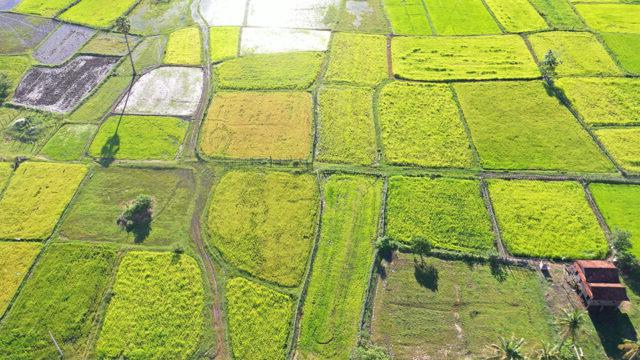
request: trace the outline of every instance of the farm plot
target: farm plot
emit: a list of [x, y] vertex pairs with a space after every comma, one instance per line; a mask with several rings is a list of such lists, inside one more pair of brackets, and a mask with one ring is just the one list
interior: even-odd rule
[[540, 76], [539, 71], [530, 54], [523, 40], [518, 35], [502, 35], [500, 36], [466, 37], [404, 37], [394, 38], [392, 44], [392, 55], [395, 75], [400, 78], [416, 80], [490, 79], [527, 78], [534, 78]]
[[602, 259], [607, 255], [608, 247], [604, 233], [586, 199], [582, 188], [577, 182], [563, 182], [490, 180], [489, 185], [490, 193], [500, 227], [503, 240], [509, 252], [514, 255], [520, 256], [562, 259]]
[[58, 18], [64, 21], [81, 24], [96, 28], [109, 28], [113, 25], [117, 18], [128, 12], [139, 0], [81, 0], [73, 6], [60, 15]]
[[584, 30], [587, 28], [580, 18], [573, 9], [568, 0], [531, 0], [531, 3], [546, 20], [552, 29], [569, 30]]
[[219, 87], [226, 89], [295, 89], [299, 90], [306, 89], [312, 85], [316, 79], [324, 58], [324, 54], [319, 52], [297, 52], [295, 53], [273, 54], [263, 54], [247, 56], [225, 62], [215, 67], [214, 71]]
[[218, 185], [214, 188], [208, 214], [208, 228], [212, 243], [232, 265], [257, 277], [286, 286], [296, 286], [303, 276], [314, 238], [316, 215], [318, 204], [318, 192], [314, 176], [308, 175], [295, 175], [283, 172], [232, 171], [224, 175]]
[[125, 256], [119, 266], [108, 309], [96, 346], [96, 353], [99, 358], [143, 358], [186, 359], [191, 357], [196, 350], [204, 331], [204, 294], [200, 270], [196, 261], [191, 256], [139, 251], [132, 251]]
[[94, 319], [101, 303], [116, 261], [116, 249], [98, 245], [60, 244], [53, 243], [46, 249], [33, 274], [27, 281], [12, 307], [7, 314], [0, 329], [0, 358], [25, 359], [53, 359], [59, 355], [51, 340], [50, 332], [55, 337], [63, 353], [70, 358], [81, 358], [90, 350], [88, 338], [94, 325]]
[[[84, 45], [80, 51], [80, 53], [113, 56], [122, 56], [127, 55], [128, 50], [124, 36], [122, 34], [109, 32], [100, 31]], [[140, 37], [131, 35], [133, 36], [128, 36], [130, 47], [134, 48], [141, 41]]]
[[8, 162], [0, 162], [0, 196], [8, 180], [13, 172], [12, 164]]
[[228, 281], [226, 285], [226, 292], [227, 312], [230, 341], [234, 358], [240, 360], [259, 359], [282, 360], [286, 359], [287, 351], [287, 345], [294, 308], [294, 302], [291, 297], [261, 285], [240, 277], [236, 277]]
[[640, 75], [640, 34], [603, 33], [601, 36], [604, 40], [607, 46], [613, 53], [615, 57], [624, 69], [628, 72]]
[[310, 94], [303, 92], [219, 92], [213, 100], [202, 129], [200, 144], [203, 153], [209, 156], [219, 158], [263, 159], [291, 160], [298, 159], [304, 160], [308, 158], [311, 149], [312, 125], [312, 100]]
[[489, 169], [514, 169], [597, 172], [611, 172], [615, 170], [612, 165], [567, 109], [554, 97], [548, 94], [541, 82], [496, 82], [489, 84], [476, 83], [456, 84], [454, 86], [467, 121], [483, 167]]
[[436, 35], [461, 35], [484, 34], [497, 34], [501, 33], [500, 29], [481, 0], [426, 0], [425, 4]]
[[40, 154], [52, 159], [66, 161], [80, 159], [83, 155], [86, 147], [91, 137], [96, 130], [97, 126], [88, 124], [67, 124], [60, 128], [41, 150]]
[[344, 33], [334, 33], [332, 41], [331, 52], [328, 67], [324, 77], [325, 80], [331, 82], [343, 82], [373, 86], [383, 80], [388, 78], [387, 51], [387, 42], [386, 37], [379, 35], [353, 34]]
[[227, 0], [204, 0], [200, 2], [200, 12], [207, 23], [211, 26], [240, 26], [244, 25], [244, 21], [246, 10], [247, 1]]
[[576, 4], [575, 7], [584, 19], [587, 25], [596, 31], [603, 32], [626, 33], [640, 33], [640, 6], [629, 4]]
[[[128, 99], [124, 98], [116, 108], [116, 112], [123, 112], [129, 114], [179, 116], [192, 116], [199, 105], [202, 95], [204, 80], [204, 75], [202, 69], [189, 67], [160, 67], [141, 76], [134, 84]], [[126, 109], [123, 108], [126, 101]]]
[[[28, 56], [24, 55], [0, 55], [0, 71], [7, 75], [9, 82], [9, 86], [8, 90], [9, 96], [18, 85], [22, 76], [27, 70], [31, 65], [31, 60]], [[4, 101], [4, 98], [0, 97], [0, 103]]]
[[49, 35], [45, 41], [34, 51], [33, 55], [34, 59], [43, 64], [50, 65], [60, 65], [72, 56], [90, 40], [95, 35], [96, 30], [80, 26], [67, 24], [63, 24]]
[[485, 358], [487, 346], [496, 342], [500, 336], [512, 336], [525, 338], [528, 342], [524, 350], [529, 354], [532, 347], [555, 340], [553, 321], [545, 305], [542, 283], [535, 272], [515, 267], [502, 267], [498, 276], [488, 264], [481, 263], [473, 265], [460, 261], [447, 261], [431, 258], [424, 261], [432, 266], [436, 276], [419, 275], [410, 255], [400, 255], [398, 259], [384, 265], [387, 278], [379, 280], [373, 310], [372, 339], [376, 344], [387, 347], [393, 352], [395, 360], [424, 358], [443, 359]]
[[[163, 60], [166, 46], [168, 41], [166, 36], [159, 35], [159, 36], [146, 37], [135, 49], [132, 49], [132, 53], [137, 74], [144, 74], [154, 69], [163, 63]], [[132, 76], [133, 72], [131, 68], [130, 61], [124, 60], [115, 71], [120, 76]]]
[[240, 51], [240, 55], [279, 53], [301, 51], [326, 51], [328, 48], [331, 32], [318, 30], [266, 28], [258, 28], [246, 27], [241, 30]]
[[4, 285], [0, 289], [0, 316], [2, 316], [7, 308], [16, 291], [27, 274], [35, 258], [41, 250], [41, 245], [37, 243], [0, 242], [0, 282]]
[[202, 61], [200, 32], [198, 27], [189, 27], [170, 33], [164, 57], [164, 63], [169, 64], [182, 65], [199, 65]]
[[459, 116], [458, 110], [451, 91], [448, 85], [436, 84], [414, 84], [402, 82], [395, 82], [385, 86], [382, 90], [379, 101], [380, 126], [385, 159], [390, 163], [403, 165], [408, 164], [432, 167], [452, 167], [463, 168], [472, 166], [474, 162], [468, 139]]
[[618, 164], [626, 171], [637, 174], [640, 173], [640, 127], [632, 127], [628, 128], [605, 128], [594, 131], [598, 137]]
[[[59, 238], [66, 240], [104, 241], [122, 243], [142, 243], [146, 245], [163, 246], [174, 244], [188, 244], [190, 240], [189, 226], [191, 217], [191, 202], [194, 190], [194, 178], [189, 170], [154, 170], [111, 167], [112, 168], [98, 170], [81, 190], [60, 227]], [[145, 231], [126, 232], [116, 224], [116, 220], [123, 212], [127, 204], [141, 194], [150, 195], [153, 200], [151, 227]]]
[[179, 118], [152, 116], [111, 116], [101, 126], [89, 149], [89, 154], [94, 157], [108, 159], [153, 160], [171, 160], [175, 158], [185, 136], [189, 123]]
[[169, 1], [142, 0], [127, 17], [131, 23], [131, 32], [146, 35], [165, 33], [193, 25], [193, 21], [191, 15], [191, 1], [187, 0]]
[[125, 76], [111, 76], [88, 98], [74, 111], [69, 116], [68, 121], [72, 122], [87, 123], [97, 123], [101, 121], [103, 117], [114, 105], [118, 99], [126, 90], [131, 85], [132, 79]]
[[6, 239], [45, 240], [51, 233], [58, 220], [86, 173], [86, 167], [82, 165], [51, 163], [25, 163], [17, 169], [0, 201], [0, 238]]
[[240, 37], [240, 27], [212, 27], [210, 30], [210, 57], [213, 62], [219, 62], [237, 57], [238, 53]]
[[415, 177], [401, 177], [397, 176], [390, 178], [387, 205], [387, 235], [396, 240], [409, 245], [417, 238], [423, 238], [432, 242], [434, 246], [446, 249], [478, 254], [485, 254], [493, 249], [494, 238], [488, 213], [481, 196], [479, 181], [474, 180], [446, 179], [434, 179]]
[[0, 107], [0, 156], [7, 157], [25, 156], [34, 154], [41, 148], [56, 129], [61, 119], [51, 114], [42, 113], [16, 108]]
[[22, 0], [13, 10], [14, 12], [37, 15], [44, 17], [53, 17], [75, 2], [75, 0]]
[[557, 81], [557, 85], [588, 124], [595, 125], [617, 125], [640, 124], [640, 79], [608, 78], [564, 78]]
[[633, 246], [630, 252], [640, 259], [640, 224], [637, 220], [640, 216], [640, 186], [634, 185], [618, 185], [595, 183], [591, 183], [589, 187], [598, 207], [605, 219], [610, 229], [616, 229], [629, 232], [631, 235], [631, 241]]
[[318, 129], [318, 138], [316, 148], [316, 160], [320, 161], [372, 165], [377, 159], [377, 149], [375, 128], [373, 118], [372, 100], [373, 94], [372, 88], [340, 87], [323, 87], [319, 94]]
[[384, 0], [384, 8], [390, 22], [394, 34], [413, 35], [431, 35], [432, 31], [429, 24], [426, 9], [422, 1], [420, 0]]
[[338, 31], [353, 32], [379, 33], [384, 34], [389, 33], [388, 24], [384, 14], [383, 5], [383, 0], [346, 0], [344, 9], [341, 12], [336, 28]]
[[0, 54], [13, 54], [22, 53], [34, 48], [56, 27], [56, 22], [52, 20], [44, 18], [32, 16], [27, 16], [11, 13], [0, 13], [0, 38], [3, 39], [0, 43]]
[[553, 50], [557, 55], [561, 62], [556, 69], [559, 75], [613, 75], [620, 74], [620, 70], [608, 53], [593, 34], [585, 32], [545, 32], [530, 35], [529, 39], [536, 54], [539, 59], [543, 59], [547, 50]]
[[382, 181], [377, 179], [345, 175], [337, 175], [329, 178], [324, 186], [326, 206], [323, 212], [322, 231], [304, 306], [298, 348], [301, 358], [334, 359], [345, 359], [356, 344], [359, 328], [360, 317], [369, 280], [369, 274], [372, 262], [380, 212]]
[[291, 28], [312, 29], [330, 29], [334, 24], [337, 19], [340, 6], [340, 0], [282, 0], [275, 2], [271, 0], [254, 0], [249, 2], [249, 7], [246, 21], [248, 26], [265, 27]]
[[103, 81], [119, 60], [113, 57], [79, 56], [62, 66], [53, 68], [41, 67], [36, 67], [29, 70], [16, 90], [12, 102], [16, 104], [57, 113], [66, 113], [73, 109], [99, 84]]
[[510, 0], [506, 1], [494, 0], [485, 0], [498, 20], [507, 32], [523, 32], [547, 29], [547, 25], [545, 21], [538, 13], [528, 0]]

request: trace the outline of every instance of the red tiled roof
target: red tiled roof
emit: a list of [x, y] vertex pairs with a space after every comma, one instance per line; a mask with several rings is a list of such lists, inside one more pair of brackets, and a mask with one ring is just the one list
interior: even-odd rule
[[589, 286], [591, 291], [593, 295], [592, 299], [596, 300], [617, 301], [628, 301], [629, 299], [627, 295], [625, 287], [621, 284], [597, 283], [590, 283]]
[[596, 260], [584, 260], [580, 261], [576, 261], [574, 265], [584, 289], [585, 294], [588, 298], [593, 300], [616, 301], [629, 301], [625, 287], [620, 283], [618, 269], [611, 262]]
[[576, 264], [584, 274], [585, 281], [591, 283], [619, 283], [619, 277], [618, 270], [612, 262], [597, 260], [581, 260], [576, 262]]

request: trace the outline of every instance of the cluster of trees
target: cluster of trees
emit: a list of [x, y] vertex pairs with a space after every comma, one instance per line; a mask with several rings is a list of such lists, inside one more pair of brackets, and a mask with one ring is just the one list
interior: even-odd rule
[[631, 235], [629, 232], [617, 229], [614, 229], [612, 236], [612, 248], [614, 255], [616, 258], [616, 263], [621, 272], [635, 274], [633, 273], [640, 273], [640, 263], [636, 257], [630, 252], [632, 246], [631, 239]]
[[127, 206], [122, 214], [118, 218], [116, 222], [121, 228], [127, 231], [132, 231], [141, 227], [146, 227], [151, 223], [152, 217], [152, 209], [153, 201], [150, 196], [142, 194], [137, 197]]

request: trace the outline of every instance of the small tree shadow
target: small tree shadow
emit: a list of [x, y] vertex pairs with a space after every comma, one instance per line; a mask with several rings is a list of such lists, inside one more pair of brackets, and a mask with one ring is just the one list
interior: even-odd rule
[[438, 284], [439, 276], [437, 268], [434, 266], [425, 262], [421, 259], [414, 258], [414, 275], [417, 282], [422, 286], [434, 292], [438, 290]]
[[489, 261], [490, 271], [493, 277], [499, 282], [503, 282], [507, 279], [508, 273], [507, 269], [508, 270], [507, 266], [502, 263], [498, 260], [493, 260]]
[[151, 222], [149, 221], [150, 222], [139, 224], [137, 225], [132, 227], [128, 232], [132, 233], [134, 236], [134, 242], [137, 244], [142, 243], [149, 235], [151, 231]]
[[116, 154], [119, 150], [120, 143], [120, 139], [117, 130], [106, 142], [101, 148], [100, 157], [98, 161], [103, 167], [107, 167], [115, 161]]

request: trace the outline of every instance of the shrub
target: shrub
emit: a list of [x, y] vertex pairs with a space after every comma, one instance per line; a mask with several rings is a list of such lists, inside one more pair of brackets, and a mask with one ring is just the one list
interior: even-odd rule
[[383, 348], [379, 347], [371, 346], [372, 347], [366, 346], [359, 346], [353, 351], [348, 360], [391, 360], [391, 358]]
[[[12, 139], [24, 143], [35, 143], [46, 128], [43, 120], [37, 117], [27, 116], [29, 117], [20, 118], [11, 123], [5, 132], [6, 135]], [[2, 86], [1, 81], [1, 74], [0, 77], [0, 87]], [[0, 94], [2, 90], [0, 89]]]
[[116, 221], [118, 225], [127, 231], [131, 231], [137, 227], [149, 225], [152, 218], [152, 211], [153, 199], [147, 195], [141, 194], [129, 204], [127, 206], [121, 216]]

